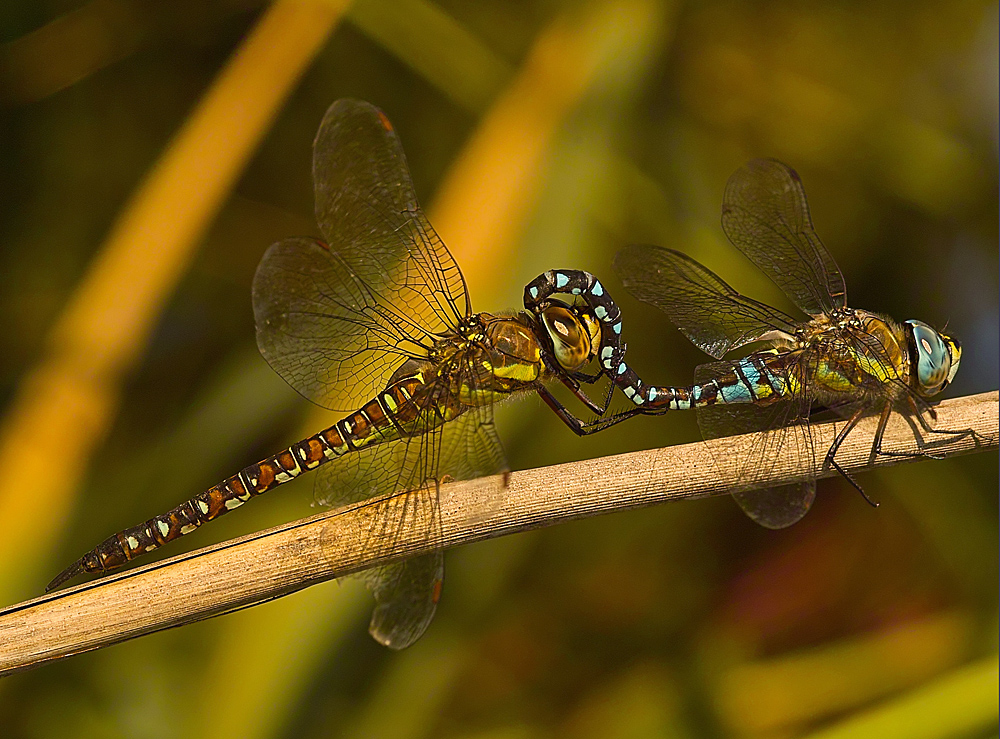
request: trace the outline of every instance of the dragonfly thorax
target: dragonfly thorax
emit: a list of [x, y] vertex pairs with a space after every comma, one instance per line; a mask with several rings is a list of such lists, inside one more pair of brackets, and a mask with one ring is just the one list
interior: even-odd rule
[[467, 366], [473, 367], [479, 388], [501, 395], [513, 393], [528, 388], [539, 379], [543, 371], [543, 365], [541, 359], [542, 349], [532, 327], [515, 317], [480, 313], [473, 317], [479, 322], [479, 330], [469, 335], [464, 348]]
[[452, 331], [438, 336], [427, 352], [427, 357], [437, 363], [444, 362], [458, 353], [468, 352], [475, 347], [488, 342], [487, 323], [484, 319], [484, 314], [477, 313], [467, 317], [457, 324]]
[[860, 331], [865, 330], [866, 318], [878, 318], [872, 314], [850, 308], [842, 308], [827, 314], [820, 314], [801, 326], [795, 334], [801, 348], [815, 341], [818, 336], [839, 334], [848, 331]]

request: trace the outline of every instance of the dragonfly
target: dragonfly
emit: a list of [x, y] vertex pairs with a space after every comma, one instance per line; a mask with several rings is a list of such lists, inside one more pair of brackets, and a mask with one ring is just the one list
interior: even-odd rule
[[[751, 518], [767, 528], [783, 528], [801, 519], [815, 500], [815, 479], [760, 490], [783, 451], [792, 450], [812, 461], [817, 457], [809, 419], [820, 409], [833, 409], [846, 421], [825, 453], [822, 465], [843, 475], [864, 496], [864, 492], [837, 462], [836, 454], [846, 438], [866, 414], [879, 415], [870, 458], [913, 455], [882, 449], [883, 437], [893, 411], [904, 413], [920, 444], [920, 455], [933, 456], [913, 418], [927, 434], [968, 435], [976, 432], [934, 429], [935, 412], [928, 402], [954, 380], [963, 352], [958, 339], [919, 320], [898, 322], [886, 316], [847, 306], [844, 276], [814, 230], [802, 181], [793, 169], [774, 159], [757, 159], [737, 170], [726, 183], [721, 222], [728, 239], [776, 284], [808, 319], [802, 320], [737, 292], [708, 268], [678, 250], [641, 245], [627, 247], [618, 253], [613, 266], [629, 293], [661, 309], [689, 340], [715, 360], [697, 367], [692, 386], [646, 385], [624, 360], [624, 346], [614, 332], [603, 333], [600, 362], [639, 410], [653, 414], [695, 407], [703, 438], [710, 441], [729, 435], [760, 432], [742, 460], [738, 460], [735, 499]], [[709, 446], [717, 459], [724, 452], [717, 441]], [[726, 356], [745, 347], [745, 357]]]
[[[508, 470], [494, 423], [493, 403], [520, 394], [537, 393], [574, 432], [583, 435], [603, 428], [601, 421], [581, 422], [543, 384], [560, 380], [599, 418], [608, 409], [589, 399], [579, 386], [602, 376], [581, 371], [597, 355], [602, 323], [585, 304], [548, 299], [570, 281], [604, 294], [596, 278], [580, 271], [549, 271], [543, 282], [552, 287], [527, 310], [505, 314], [473, 313], [462, 271], [419, 207], [399, 138], [383, 112], [366, 102], [346, 99], [335, 102], [326, 113], [314, 143], [315, 213], [324, 240], [301, 237], [282, 240], [268, 248], [255, 274], [252, 293], [259, 350], [270, 365], [293, 389], [324, 408], [350, 413], [340, 421], [243, 470], [163, 514], [114, 534], [78, 559], [49, 584], [48, 591], [80, 574], [110, 571], [181, 536], [308, 471], [316, 470], [315, 495], [321, 505], [346, 505], [382, 497], [400, 500], [390, 523], [375, 521], [367, 534], [374, 552], [406, 524], [421, 525], [430, 537], [438, 535], [437, 492], [441, 480], [479, 478]], [[368, 629], [377, 642], [401, 650], [420, 638], [433, 617], [443, 584], [443, 553], [437, 548], [429, 553], [362, 573], [377, 603]]]

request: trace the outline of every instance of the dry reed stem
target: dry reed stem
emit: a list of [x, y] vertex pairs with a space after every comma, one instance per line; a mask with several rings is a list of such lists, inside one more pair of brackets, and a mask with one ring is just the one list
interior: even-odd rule
[[[288, 594], [304, 587], [430, 549], [424, 526], [400, 527], [390, 545], [373, 554], [367, 534], [375, 520], [400, 502], [400, 495], [340, 509], [42, 597], [0, 611], [0, 675]], [[721, 456], [701, 442], [513, 473], [498, 505], [486, 504], [499, 484], [496, 477], [442, 485], [440, 492], [441, 545], [449, 547], [608, 512], [727, 493], [750, 435], [724, 439]], [[944, 401], [938, 408], [940, 429], [973, 429], [981, 438], [949, 437], [934, 451], [944, 456], [998, 448], [998, 392]], [[868, 467], [875, 419], [868, 419], [846, 439], [837, 460], [848, 471]], [[792, 456], [790, 451], [777, 459], [769, 481], [776, 486], [812, 475], [830, 476], [817, 463]], [[891, 421], [883, 447], [888, 451], [916, 451], [917, 445], [910, 427], [898, 416]], [[814, 425], [817, 448], [824, 449], [831, 442], [842, 421]], [[873, 466], [897, 464], [900, 459], [881, 457]]]
[[[342, 14], [346, 0], [276, 0], [230, 60], [127, 205], [50, 335], [46, 357], [25, 376], [0, 428], [0, 465], [7, 469], [38, 469], [46, 472], [32, 477], [30, 495], [21, 484], [0, 486], [0, 519], [6, 527], [0, 542], [0, 594], [17, 592], [65, 523], [64, 515], [94, 448], [101, 441], [117, 410], [122, 379], [141, 354], [152, 326], [188, 264], [204, 232], [287, 96]], [[58, 455], [44, 442], [55, 431], [59, 439]]]

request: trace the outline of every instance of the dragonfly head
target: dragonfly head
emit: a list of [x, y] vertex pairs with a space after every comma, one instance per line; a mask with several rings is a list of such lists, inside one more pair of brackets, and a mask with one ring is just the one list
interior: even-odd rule
[[561, 368], [568, 372], [576, 371], [593, 359], [600, 344], [601, 331], [599, 321], [583, 307], [558, 304], [550, 304], [541, 311], [541, 318], [552, 344], [554, 355]]
[[916, 320], [907, 320], [905, 324], [909, 340], [912, 374], [916, 382], [916, 391], [926, 397], [936, 395], [952, 382], [960, 364], [961, 354], [961, 346], [958, 340], [934, 329], [927, 324]]

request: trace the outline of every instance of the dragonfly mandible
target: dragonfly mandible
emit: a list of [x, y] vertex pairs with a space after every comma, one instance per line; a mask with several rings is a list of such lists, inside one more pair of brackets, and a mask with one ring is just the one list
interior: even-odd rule
[[[795, 524], [809, 509], [815, 496], [815, 479], [768, 489], [755, 489], [767, 478], [781, 450], [794, 448], [808, 459], [816, 459], [809, 414], [820, 408], [834, 409], [847, 420], [824, 455], [823, 465], [842, 474], [861, 494], [865, 493], [836, 462], [837, 450], [865, 414], [879, 414], [871, 456], [902, 454], [882, 449], [883, 436], [893, 411], [902, 412], [910, 421], [924, 455], [932, 456], [913, 418], [927, 434], [968, 435], [975, 432], [933, 429], [934, 411], [928, 402], [952, 382], [959, 367], [962, 351], [959, 340], [916, 319], [899, 323], [882, 315], [848, 307], [843, 274], [814, 231], [803, 186], [795, 170], [776, 160], [760, 159], [749, 162], [730, 177], [724, 194], [722, 225], [727, 237], [809, 317], [805, 321], [738, 293], [706, 267], [679, 251], [651, 246], [631, 246], [618, 253], [613, 266], [627, 289], [636, 297], [657, 307], [697, 346], [718, 361], [697, 367], [693, 386], [648, 386], [624, 361], [624, 347], [617, 334], [604, 332], [600, 353], [604, 369], [644, 414], [694, 408], [705, 440], [742, 433], [761, 432], [740, 465], [734, 497], [750, 518], [771, 529]], [[726, 354], [751, 344], [755, 350], [742, 357], [726, 359]]]
[[[297, 391], [322, 407], [351, 413], [334, 425], [244, 469], [166, 513], [116, 533], [77, 560], [51, 582], [48, 591], [81, 573], [109, 571], [188, 533], [305, 472], [316, 469], [315, 495], [322, 505], [344, 505], [399, 492], [398, 519], [367, 533], [376, 547], [410, 519], [422, 522], [431, 537], [437, 535], [437, 486], [443, 478], [469, 479], [507, 470], [493, 418], [493, 402], [518, 394], [537, 392], [575, 433], [588, 434], [618, 420], [611, 418], [584, 423], [570, 413], [542, 384], [559, 379], [599, 418], [608, 409], [589, 400], [579, 387], [602, 376], [581, 371], [595, 356], [600, 340], [600, 321], [587, 306], [550, 301], [515, 314], [473, 313], [462, 272], [418, 205], [399, 139], [385, 115], [369, 103], [347, 99], [335, 102], [326, 113], [314, 143], [313, 171], [317, 220], [325, 239], [290, 238], [270, 246], [258, 267], [252, 288], [259, 349], [272, 368]], [[363, 573], [377, 601], [369, 631], [383, 645], [403, 649], [420, 637], [433, 617], [443, 581], [443, 553], [439, 550]], [[599, 282], [585, 272], [565, 271], [577, 283], [601, 290]]]

